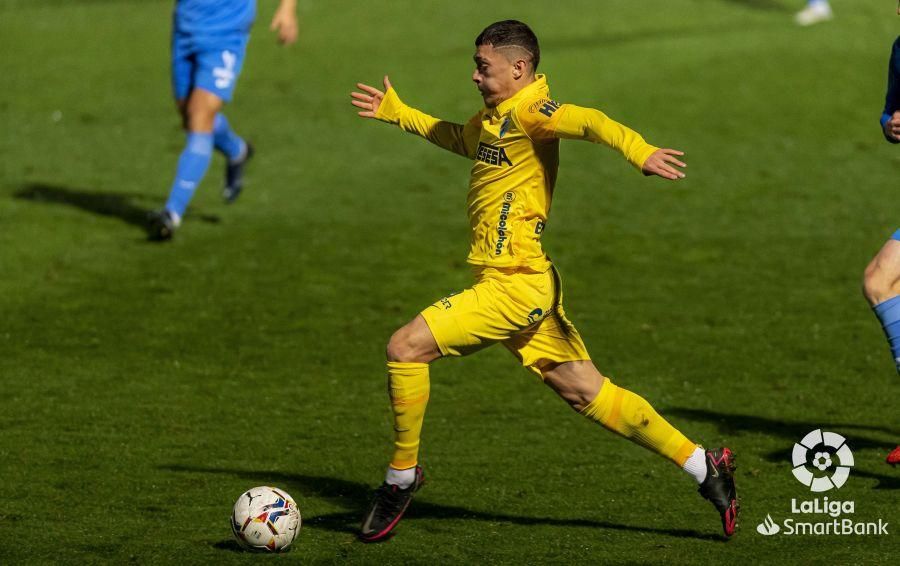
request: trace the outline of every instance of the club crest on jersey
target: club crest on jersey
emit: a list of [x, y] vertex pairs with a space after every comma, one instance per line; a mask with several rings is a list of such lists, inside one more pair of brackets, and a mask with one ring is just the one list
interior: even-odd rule
[[475, 158], [478, 160], [493, 166], [500, 166], [504, 163], [510, 166], [513, 165], [506, 153], [504, 148], [502, 148], [482, 142], [479, 142]]
[[511, 124], [511, 120], [508, 116], [503, 122], [501, 125], [499, 132], [499, 138], [503, 139], [503, 137], [507, 132], [508, 131]]

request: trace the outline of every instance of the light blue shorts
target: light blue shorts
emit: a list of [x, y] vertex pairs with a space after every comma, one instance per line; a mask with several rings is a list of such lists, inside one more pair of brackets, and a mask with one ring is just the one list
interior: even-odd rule
[[174, 94], [177, 100], [186, 99], [194, 88], [201, 88], [217, 96], [227, 103], [231, 100], [244, 60], [250, 33], [230, 33], [222, 35], [201, 35], [181, 33], [175, 31], [172, 37], [172, 81]]

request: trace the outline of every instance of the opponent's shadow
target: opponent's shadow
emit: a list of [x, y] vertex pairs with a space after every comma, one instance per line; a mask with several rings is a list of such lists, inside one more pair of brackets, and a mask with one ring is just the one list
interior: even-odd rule
[[[150, 209], [140, 205], [141, 201], [150, 202], [150, 197], [138, 193], [90, 191], [43, 183], [29, 183], [22, 186], [13, 194], [14, 198], [33, 202], [65, 205], [98, 215], [117, 218], [134, 226], [145, 227]], [[220, 219], [214, 215], [199, 214], [190, 216], [211, 223], [218, 223]]]
[[[729, 414], [700, 409], [684, 408], [673, 408], [666, 411], [666, 415], [679, 417], [696, 422], [703, 422], [716, 425], [720, 433], [727, 436], [742, 432], [755, 432], [784, 439], [785, 448], [763, 454], [763, 458], [770, 462], [790, 462], [793, 445], [812, 430], [851, 431], [846, 433], [848, 445], [854, 452], [865, 450], [877, 450], [884, 451], [891, 448], [887, 442], [867, 436], [865, 432], [880, 432], [900, 439], [900, 429], [884, 426], [864, 425], [844, 422], [818, 423], [767, 418], [753, 415]], [[894, 477], [874, 472], [870, 472], [859, 468], [860, 460], [858, 455], [852, 475], [879, 480], [874, 489], [900, 489], [900, 475]]]
[[[304, 518], [304, 526], [338, 532], [356, 534], [359, 523], [372, 494], [372, 486], [335, 478], [278, 472], [254, 471], [179, 465], [160, 466], [160, 469], [177, 472], [224, 474], [246, 479], [248, 483], [259, 484], [276, 483], [284, 486], [286, 490], [307, 494], [327, 501], [345, 510], [340, 512]], [[648, 533], [701, 540], [722, 541], [723, 537], [690, 529], [665, 529], [576, 518], [527, 517], [489, 511], [479, 511], [457, 506], [439, 504], [417, 499], [407, 515], [411, 519], [458, 519], [522, 525], [544, 525], [584, 527], [610, 530]], [[212, 545], [217, 548], [225, 550], [235, 550], [239, 548], [225, 540]]]

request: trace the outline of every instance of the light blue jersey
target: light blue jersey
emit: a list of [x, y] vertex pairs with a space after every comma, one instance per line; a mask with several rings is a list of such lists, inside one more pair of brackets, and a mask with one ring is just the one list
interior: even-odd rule
[[174, 28], [177, 33], [181, 33], [201, 35], [214, 35], [232, 33], [248, 33], [255, 18], [256, 12], [256, 0], [176, 0], [174, 16]]

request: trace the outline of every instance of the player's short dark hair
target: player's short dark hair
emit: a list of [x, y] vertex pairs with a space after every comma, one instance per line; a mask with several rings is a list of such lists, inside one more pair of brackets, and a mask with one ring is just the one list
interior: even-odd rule
[[537, 69], [540, 59], [540, 50], [537, 37], [528, 25], [518, 20], [505, 20], [490, 24], [478, 36], [475, 41], [475, 47], [490, 44], [495, 48], [504, 47], [519, 47], [530, 54], [534, 70]]

